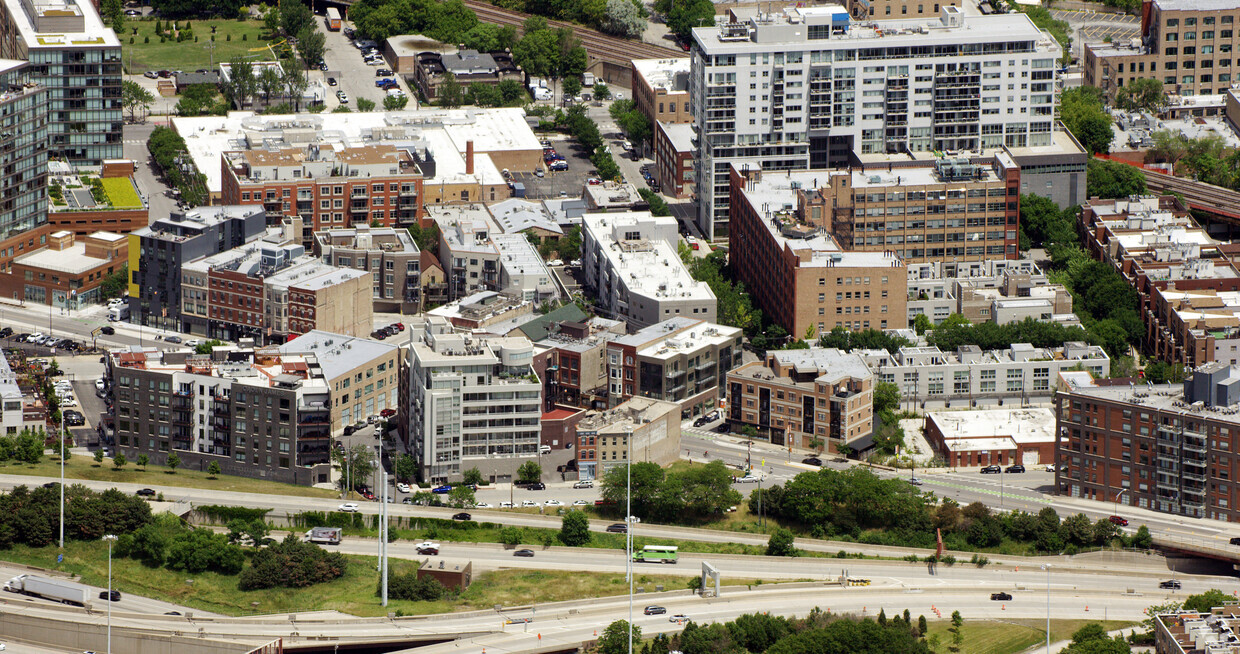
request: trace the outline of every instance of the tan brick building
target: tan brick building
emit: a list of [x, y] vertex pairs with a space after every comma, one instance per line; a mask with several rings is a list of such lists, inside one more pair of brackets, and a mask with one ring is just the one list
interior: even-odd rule
[[725, 418], [735, 433], [747, 426], [756, 428], [760, 436], [777, 445], [835, 452], [846, 443], [856, 449], [865, 449], [873, 429], [873, 411], [872, 402], [874, 377], [860, 356], [828, 348], [814, 349], [769, 351], [765, 362], [753, 362], [736, 368], [727, 375], [728, 410]]
[[847, 5], [850, 15], [855, 19], [873, 19], [877, 20], [903, 18], [911, 16], [939, 16], [941, 6], [961, 6], [957, 0], [952, 0], [945, 2], [939, 2], [920, 0], [848, 0]]
[[690, 109], [688, 86], [690, 71], [690, 58], [682, 58], [633, 60], [634, 80], [633, 91], [635, 107], [650, 119], [651, 123], [662, 122], [672, 124], [693, 122], [693, 116]]
[[1237, 21], [1240, 16], [1240, 1], [1232, 0], [1204, 3], [1187, 0], [1144, 0], [1140, 35], [1126, 42], [1107, 44], [1085, 44], [1083, 50], [1084, 83], [1102, 89], [1109, 99], [1114, 99], [1119, 89], [1137, 79], [1151, 78], [1163, 81], [1165, 93], [1179, 96], [1226, 94], [1235, 78], [1234, 67], [1240, 36], [1237, 32]]

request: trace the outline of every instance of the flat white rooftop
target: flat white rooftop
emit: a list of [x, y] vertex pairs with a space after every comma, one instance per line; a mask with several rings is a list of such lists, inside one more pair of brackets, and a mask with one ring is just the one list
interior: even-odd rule
[[933, 420], [943, 435], [949, 449], [953, 451], [962, 451], [1008, 447], [1013, 444], [1028, 445], [1055, 443], [1055, 414], [1050, 408], [1018, 408], [1013, 409], [994, 409], [970, 411], [941, 411], [928, 413], [928, 419]]
[[[30, 50], [47, 49], [121, 48], [121, 44], [111, 28], [104, 25], [98, 13], [90, 2], [85, 0], [80, 4], [72, 0], [31, 0], [28, 5], [36, 12], [36, 16], [29, 15], [21, 0], [4, 0], [8, 12], [19, 36]], [[51, 20], [72, 17], [78, 19], [81, 29], [63, 32], [41, 31], [35, 21], [40, 20], [40, 14]]]
[[690, 57], [654, 59], [633, 59], [632, 63], [635, 70], [652, 88], [669, 92], [687, 92], [690, 72]]
[[173, 126], [184, 139], [191, 157], [200, 171], [207, 176], [209, 191], [219, 193], [222, 182], [220, 155], [224, 151], [267, 148], [269, 142], [315, 143], [343, 148], [383, 143], [412, 146], [421, 143], [429, 146], [436, 160], [436, 182], [443, 178], [449, 183], [464, 175], [466, 143], [473, 140], [475, 153], [475, 173], [485, 184], [503, 184], [504, 180], [487, 152], [540, 151], [541, 145], [526, 121], [524, 110], [519, 108], [459, 109], [428, 108], [408, 111], [315, 114], [258, 115], [252, 112], [231, 112], [225, 116], [177, 117], [172, 119]]

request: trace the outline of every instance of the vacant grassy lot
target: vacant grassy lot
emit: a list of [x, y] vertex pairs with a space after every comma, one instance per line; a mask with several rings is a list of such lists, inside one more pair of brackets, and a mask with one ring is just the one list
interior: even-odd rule
[[[265, 31], [260, 21], [219, 20], [190, 21], [190, 27], [198, 42], [191, 40], [178, 43], [174, 37], [160, 43], [160, 36], [155, 34], [155, 21], [127, 21], [123, 35], [119, 35], [124, 47], [124, 63], [127, 73], [139, 75], [148, 70], [176, 70], [191, 71], [228, 61], [238, 56], [272, 59], [266, 48], [267, 40], [263, 38]], [[212, 27], [216, 27], [213, 59], [207, 45], [211, 42]]]
[[[998, 621], [992, 620], [966, 620], [964, 624], [964, 636], [961, 654], [1013, 654], [1024, 651], [1045, 641], [1045, 620], [1023, 619]], [[1072, 634], [1086, 624], [1099, 621], [1107, 631], [1129, 627], [1135, 623], [1119, 621], [1075, 620], [1051, 620], [1051, 642], [1071, 639]], [[938, 635], [941, 643], [940, 651], [946, 651], [951, 638], [949, 620], [930, 622], [929, 635]]]
[[121, 177], [105, 178], [101, 179], [105, 191], [114, 208], [120, 209], [125, 208], [141, 208], [142, 204], [137, 192], [129, 178]]
[[[65, 463], [65, 479], [76, 479], [152, 485], [170, 486], [310, 497], [333, 497], [339, 495], [327, 490], [235, 476], [221, 475], [211, 480], [205, 472], [180, 468], [173, 473], [167, 467], [151, 466], [145, 471], [131, 461], [120, 470], [114, 469], [111, 459], [105, 459], [102, 466], [86, 456], [74, 455]], [[11, 461], [0, 463], [0, 474], [58, 477], [60, 473], [59, 461], [49, 456], [38, 464], [32, 465]]]
[[[629, 592], [623, 574], [588, 574], [566, 571], [507, 570], [477, 574], [471, 587], [458, 597], [432, 602], [391, 600], [388, 607], [381, 607], [375, 592], [378, 579], [374, 557], [349, 556], [349, 568], [341, 579], [303, 589], [269, 589], [245, 592], [237, 590], [237, 577], [208, 572], [196, 575], [159, 568], [149, 568], [128, 558], [113, 558], [113, 585], [123, 593], [131, 593], [227, 615], [324, 610], [336, 610], [360, 616], [383, 616], [390, 611], [413, 615], [491, 608], [497, 604], [510, 606], [620, 595]], [[107, 580], [107, 548], [104, 542], [67, 542], [64, 563], [56, 565], [57, 547], [33, 548], [18, 545], [3, 555], [6, 560], [76, 573], [84, 583], [103, 587]], [[660, 584], [669, 590], [685, 588], [685, 577], [639, 574], [635, 582], [650, 591]], [[392, 560], [393, 572], [402, 573], [416, 570], [416, 563]], [[725, 585], [747, 585], [754, 579], [725, 579]]]

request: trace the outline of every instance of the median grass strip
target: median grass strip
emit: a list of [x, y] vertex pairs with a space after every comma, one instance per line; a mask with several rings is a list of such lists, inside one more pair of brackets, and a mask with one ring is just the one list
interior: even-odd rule
[[[87, 456], [74, 455], [65, 463], [65, 476], [67, 480], [84, 480], [166, 486], [309, 497], [338, 497], [338, 493], [329, 490], [221, 474], [213, 479], [204, 471], [179, 468], [174, 472], [168, 468], [151, 465], [147, 471], [131, 461], [122, 469], [116, 471], [110, 458], [99, 464]], [[38, 476], [58, 478], [60, 474], [60, 466], [58, 460], [48, 457], [34, 465], [11, 461], [0, 463], [0, 474]], [[175, 492], [168, 492], [165, 498], [171, 501], [177, 499]]]
[[[123, 593], [133, 594], [227, 615], [334, 610], [360, 616], [385, 616], [389, 611], [417, 615], [492, 608], [496, 605], [513, 606], [624, 595], [629, 591], [623, 574], [543, 570], [504, 570], [475, 574], [472, 586], [455, 598], [429, 602], [391, 600], [388, 607], [381, 607], [375, 591], [378, 580], [375, 557], [347, 556], [349, 566], [341, 579], [300, 589], [277, 588], [252, 591], [237, 590], [237, 577], [208, 572], [194, 575], [162, 568], [149, 568], [130, 558], [113, 558], [113, 585]], [[64, 563], [56, 564], [57, 549], [16, 546], [4, 554], [6, 561], [54, 569], [78, 575], [83, 583], [103, 587], [107, 581], [107, 545], [102, 542], [67, 542]], [[636, 583], [652, 593], [658, 584], [669, 590], [686, 588], [686, 577], [638, 573]], [[392, 570], [399, 575], [416, 570], [417, 562], [392, 560]], [[752, 579], [722, 579], [725, 585], [746, 585], [760, 582]]]
[[[1046, 641], [1045, 621], [1036, 619], [992, 620], [975, 620], [965, 619], [963, 629], [962, 654], [1012, 654], [1025, 651]], [[1135, 626], [1135, 623], [1122, 621], [1075, 620], [1051, 620], [1051, 642], [1057, 642], [1071, 639], [1073, 633], [1088, 623], [1099, 622], [1108, 631]], [[943, 651], [952, 639], [948, 629], [951, 625], [949, 620], [930, 622], [928, 637], [938, 636]]]

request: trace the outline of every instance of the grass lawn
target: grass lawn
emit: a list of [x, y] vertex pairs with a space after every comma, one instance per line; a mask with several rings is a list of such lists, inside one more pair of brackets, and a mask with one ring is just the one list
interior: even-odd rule
[[[335, 497], [339, 495], [328, 490], [236, 476], [219, 475], [217, 479], [209, 479], [205, 472], [180, 468], [173, 474], [167, 467], [151, 466], [146, 472], [132, 461], [119, 471], [114, 469], [110, 459], [105, 459], [102, 466], [89, 457], [75, 454], [65, 463], [65, 479], [76, 479], [154, 485], [199, 488], [257, 493], [314, 497]], [[59, 461], [52, 457], [45, 457], [40, 463], [32, 465], [11, 461], [0, 463], [0, 474], [25, 475], [55, 477], [60, 475]]]
[[[627, 594], [628, 586], [622, 574], [584, 574], [573, 571], [507, 570], [477, 574], [470, 588], [456, 598], [432, 602], [391, 600], [387, 608], [380, 606], [375, 590], [378, 577], [375, 567], [376, 557], [350, 556], [346, 574], [338, 580], [301, 589], [269, 589], [244, 592], [237, 590], [237, 577], [210, 572], [194, 575], [162, 568], [149, 568], [128, 558], [113, 558], [113, 585], [123, 593], [131, 593], [227, 615], [324, 610], [336, 610], [360, 616], [383, 616], [390, 611], [413, 615], [491, 608], [495, 605], [521, 605]], [[64, 564], [56, 565], [56, 547], [36, 548], [17, 546], [3, 554], [6, 560], [76, 573], [87, 585], [106, 586], [107, 577], [107, 548], [104, 542], [67, 542]], [[688, 582], [685, 577], [639, 574], [636, 583], [651, 591], [660, 583], [667, 589], [683, 589]], [[404, 573], [417, 569], [412, 562], [392, 560], [393, 572]], [[727, 585], [747, 585], [754, 579], [723, 579]]]
[[[971, 620], [965, 619], [962, 654], [1011, 654], [1024, 651], [1045, 641], [1045, 621], [1036, 619], [994, 620]], [[1107, 631], [1134, 626], [1133, 622], [1090, 620], [1051, 620], [1051, 642], [1071, 639], [1072, 634], [1086, 624], [1093, 622], [1102, 623]], [[930, 622], [929, 635], [939, 635], [940, 643], [939, 651], [947, 651], [951, 636], [948, 631], [950, 620]]]
[[[256, 56], [261, 59], [271, 59], [271, 54], [263, 47], [268, 43], [263, 37], [264, 29], [261, 21], [250, 20], [244, 21], [218, 19], [216, 20], [190, 21], [191, 29], [198, 41], [176, 42], [175, 37], [160, 44], [160, 36], [155, 34], [155, 21], [126, 21], [124, 35], [118, 35], [124, 47], [124, 65], [128, 74], [141, 74], [148, 70], [179, 70], [190, 71], [229, 61], [237, 56]], [[207, 46], [211, 36], [211, 27], [216, 27], [214, 55], [213, 60]], [[148, 36], [150, 42], [143, 42]]]
[[125, 208], [141, 208], [142, 204], [137, 192], [129, 178], [117, 177], [115, 178], [105, 178], [101, 179], [105, 191], [114, 208], [120, 209]]

